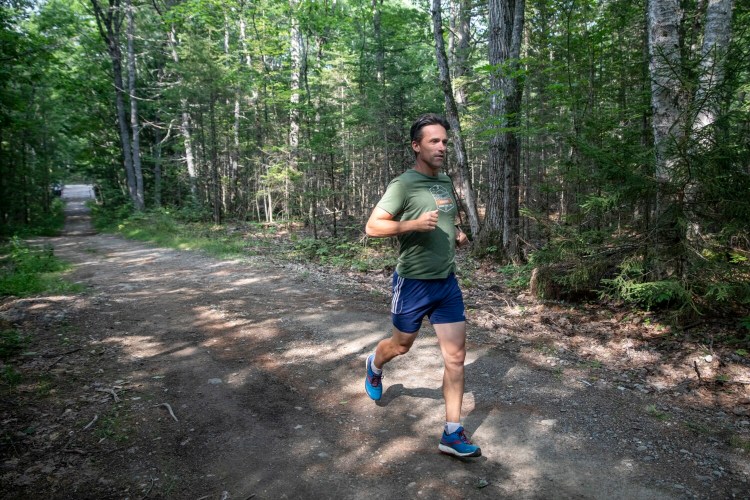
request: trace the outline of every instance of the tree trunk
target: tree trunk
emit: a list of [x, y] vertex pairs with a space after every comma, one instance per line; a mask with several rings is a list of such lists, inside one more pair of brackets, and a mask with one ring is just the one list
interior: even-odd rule
[[219, 174], [216, 127], [215, 110], [215, 96], [212, 91], [209, 100], [209, 117], [211, 148], [211, 169], [212, 191], [213, 217], [213, 221], [216, 225], [221, 223], [222, 213], [221, 182]]
[[[469, 221], [471, 235], [479, 235], [479, 222], [474, 193], [469, 180], [469, 174], [467, 154], [460, 123], [457, 106], [454, 98], [453, 91], [444, 44], [443, 35], [441, 5], [440, 0], [432, 0], [432, 14], [436, 56], [439, 73], [439, 77], [445, 100], [446, 117], [450, 125], [454, 144], [454, 153], [456, 157], [456, 171], [458, 179], [458, 183], [464, 199], [463, 207]], [[457, 200], [460, 204], [463, 200]]]
[[657, 182], [657, 192], [651, 218], [653, 226], [654, 243], [651, 247], [651, 264], [654, 270], [654, 279], [660, 280], [682, 272], [685, 263], [684, 250], [680, 245], [682, 236], [677, 228], [676, 210], [679, 204], [673, 185], [677, 163], [676, 143], [681, 142], [684, 135], [684, 127], [679, 122], [681, 110], [686, 105], [681, 80], [682, 65], [680, 31], [683, 13], [678, 0], [648, 0], [649, 72], [651, 83], [652, 124], [655, 161], [655, 178]]
[[724, 75], [724, 57], [730, 44], [732, 32], [731, 26], [733, 6], [733, 0], [716, 0], [709, 2], [706, 13], [705, 31], [701, 53], [699, 81], [694, 102], [697, 110], [697, 114], [693, 130], [698, 132], [705, 127], [713, 124], [716, 120], [718, 112], [718, 100], [712, 92], [723, 83]]
[[515, 130], [519, 122], [519, 114], [523, 87], [517, 76], [524, 20], [524, 0], [489, 0], [489, 61], [493, 68], [490, 78], [491, 93], [490, 110], [493, 126], [500, 128], [491, 138], [488, 160], [488, 171], [489, 189], [485, 219], [480, 238], [479, 252], [486, 251], [490, 248], [502, 249], [502, 257], [514, 263], [522, 262], [519, 244], [519, 208], [520, 150]]
[[[695, 117], [692, 125], [693, 147], [699, 148], [703, 145], [710, 145], [713, 141], [711, 127], [718, 118], [720, 98], [715, 90], [723, 84], [725, 57], [730, 44], [732, 31], [731, 27], [733, 4], [733, 0], [715, 0], [708, 3], [706, 11], [705, 28], [699, 68], [698, 83], [693, 102]], [[698, 187], [692, 178], [685, 188], [686, 239], [694, 249], [700, 245], [701, 227], [694, 209]]]
[[290, 218], [290, 209], [289, 205], [290, 195], [290, 176], [298, 167], [300, 119], [300, 94], [303, 66], [303, 55], [302, 38], [298, 18], [299, 0], [289, 0], [291, 21], [290, 33], [291, 55], [290, 105], [289, 128], [289, 161], [287, 170], [285, 174], [285, 191], [284, 209], [286, 218]]
[[[674, 161], [667, 151], [679, 132], [677, 125], [680, 113], [680, 75], [676, 73], [681, 66], [679, 30], [682, 14], [678, 0], [649, 0], [648, 7], [649, 57], [649, 71], [651, 79], [651, 87], [652, 123], [656, 161], [655, 174], [657, 181], [662, 185], [672, 179], [672, 170]], [[657, 217], [663, 210], [664, 200], [658, 200]]]
[[[189, 109], [187, 98], [180, 98], [181, 121], [179, 129], [183, 139], [185, 151], [185, 159], [191, 197], [194, 203], [197, 199], [197, 190], [196, 186], [197, 178], [193, 148], [193, 140], [191, 134]], [[168, 35], [168, 41], [171, 51], [173, 60], [177, 65], [179, 62], [179, 56], [177, 50], [177, 38], [174, 26], [172, 26]], [[181, 82], [177, 81], [178, 86], [181, 86]]]
[[134, 45], [134, 34], [135, 30], [134, 13], [134, 9], [131, 0], [126, 0], [127, 34], [127, 43], [128, 85], [130, 108], [130, 123], [132, 131], [132, 152], [133, 168], [135, 183], [135, 197], [134, 202], [136, 210], [140, 211], [145, 208], [145, 202], [143, 180], [140, 153], [140, 126], [138, 118], [138, 103], [136, 95], [136, 67]]
[[473, 0], [455, 0], [455, 6], [457, 9], [455, 16], [455, 25], [451, 35], [455, 63], [452, 69], [453, 73], [454, 96], [459, 113], [463, 112], [466, 105], [466, 99], [465, 84], [462, 79], [468, 74], [469, 69], [470, 41], [470, 26], [472, 6]]
[[108, 49], [113, 69], [113, 81], [115, 89], [115, 101], [118, 126], [124, 168], [126, 176], [128, 194], [133, 203], [137, 207], [137, 192], [129, 128], [126, 118], [125, 107], [123, 95], [124, 89], [122, 74], [122, 55], [120, 47], [120, 38], [122, 22], [122, 14], [120, 7], [119, 0], [109, 0], [109, 6], [104, 10], [98, 0], [91, 0], [100, 34]]

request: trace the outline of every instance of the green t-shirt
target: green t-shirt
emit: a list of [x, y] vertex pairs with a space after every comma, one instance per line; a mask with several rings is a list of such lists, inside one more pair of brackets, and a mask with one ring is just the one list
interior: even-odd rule
[[438, 209], [438, 226], [431, 232], [412, 232], [399, 235], [400, 251], [396, 270], [401, 277], [417, 279], [440, 279], [448, 276], [455, 270], [455, 217], [457, 213], [456, 203], [452, 194], [452, 182], [446, 174], [441, 173], [436, 177], [421, 174], [412, 168], [391, 181], [385, 193], [377, 206], [391, 214], [398, 221], [414, 220], [424, 213]]

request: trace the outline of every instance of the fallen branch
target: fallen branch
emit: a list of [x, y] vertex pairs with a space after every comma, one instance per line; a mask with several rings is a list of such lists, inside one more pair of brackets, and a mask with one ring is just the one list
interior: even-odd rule
[[178, 422], [178, 420], [173, 411], [171, 407], [172, 406], [167, 403], [163, 403], [155, 405], [154, 404], [155, 407], [164, 406], [168, 409], [169, 413], [173, 419], [177, 422]]
[[81, 350], [81, 348], [76, 348], [69, 351], [63, 353], [45, 369], [45, 371], [49, 371], [66, 356]]
[[60, 361], [64, 358], [64, 355], [60, 356], [48, 366], [45, 370], [46, 371], [48, 371], [52, 368]]
[[148, 497], [148, 496], [153, 488], [155, 480], [154, 478], [151, 478], [151, 483], [148, 490], [144, 495], [142, 498], [142, 500]]
[[45, 358], [51, 358], [59, 355], [61, 356], [65, 356], [76, 352], [81, 350], [82, 348], [81, 347], [77, 347], [59, 354], [57, 353], [50, 353], [38, 354], [38, 356]]
[[62, 452], [67, 453], [73, 453], [83, 455], [88, 453], [84, 450], [73, 448], [69, 449], [63, 449]]
[[113, 389], [99, 388], [96, 389], [96, 391], [101, 392], [105, 392], [112, 395], [115, 403], [121, 402], [120, 401], [120, 400], [116, 393]]
[[702, 377], [700, 371], [699, 372], [697, 361], [694, 360], [694, 369], [698, 377], [699, 382], [702, 383]]
[[98, 415], [95, 415], [92, 421], [87, 424], [82, 430], [86, 430], [92, 426], [97, 420], [98, 419]]

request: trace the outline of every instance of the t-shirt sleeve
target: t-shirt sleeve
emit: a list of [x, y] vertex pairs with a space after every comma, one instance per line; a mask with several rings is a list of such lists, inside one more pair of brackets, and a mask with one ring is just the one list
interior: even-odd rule
[[404, 184], [401, 179], [395, 178], [389, 184], [383, 196], [376, 206], [395, 216], [404, 211], [406, 199], [406, 192]]

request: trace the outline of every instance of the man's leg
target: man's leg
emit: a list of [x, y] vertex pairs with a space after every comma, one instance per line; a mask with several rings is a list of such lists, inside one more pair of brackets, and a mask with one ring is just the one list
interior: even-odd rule
[[452, 323], [434, 324], [444, 360], [443, 393], [446, 406], [446, 425], [439, 446], [441, 452], [461, 457], [476, 457], [481, 456], [481, 449], [469, 440], [460, 424], [460, 420], [464, 388], [464, 373], [466, 326], [464, 321]]
[[465, 320], [460, 322], [439, 324], [433, 325], [437, 336], [444, 360], [443, 393], [446, 406], [446, 422], [460, 422], [461, 410], [464, 391], [464, 364], [466, 352], [465, 348], [466, 330]]
[[394, 327], [392, 336], [379, 342], [376, 348], [375, 355], [373, 362], [377, 369], [382, 369], [384, 364], [396, 357], [407, 353], [413, 344], [419, 332], [409, 333], [404, 333]]
[[376, 401], [380, 400], [382, 396], [382, 371], [384, 364], [388, 362], [395, 357], [404, 354], [409, 351], [418, 333], [416, 332], [409, 334], [402, 332], [394, 326], [392, 336], [379, 342], [375, 353], [368, 356], [366, 360], [366, 369], [365, 390], [369, 397]]

